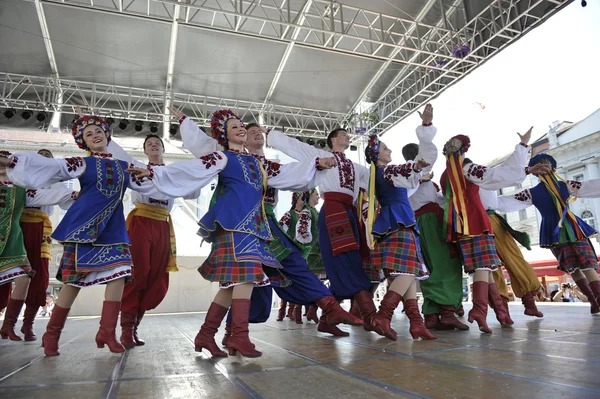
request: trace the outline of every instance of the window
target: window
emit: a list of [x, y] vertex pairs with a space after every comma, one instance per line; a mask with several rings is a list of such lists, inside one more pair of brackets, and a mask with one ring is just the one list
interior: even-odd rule
[[579, 174], [574, 176], [573, 180], [580, 182], [584, 180], [584, 176], [583, 174]]
[[525, 209], [521, 209], [523, 210], [519, 210], [519, 220], [521, 221], [527, 219], [527, 210]]
[[594, 216], [592, 212], [588, 210], [586, 210], [581, 213], [581, 217], [583, 220], [585, 222], [592, 227], [595, 228], [595, 220]]
[[72, 180], [68, 180], [63, 182], [68, 189], [73, 189], [74, 185], [74, 181]]

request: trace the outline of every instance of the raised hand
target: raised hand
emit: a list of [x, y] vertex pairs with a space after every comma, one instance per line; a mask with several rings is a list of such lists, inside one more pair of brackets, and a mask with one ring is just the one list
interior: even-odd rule
[[169, 112], [178, 119], [180, 119], [185, 116], [185, 114], [179, 111], [172, 107], [168, 107]]
[[422, 120], [423, 124], [428, 124], [432, 122], [433, 116], [433, 108], [431, 104], [427, 104], [423, 112], [417, 111], [419, 115]]
[[6, 157], [2, 155], [0, 155], [0, 167], [6, 167], [10, 164], [11, 160]]
[[130, 167], [125, 170], [125, 171], [133, 175], [137, 178], [149, 177], [150, 175], [150, 170], [143, 168], [134, 167]]
[[532, 174], [536, 175], [545, 174], [552, 172], [552, 170], [550, 166], [545, 164], [538, 163], [529, 168], [529, 172]]
[[426, 167], [429, 166], [430, 166], [430, 164], [422, 158], [415, 163], [415, 169], [417, 170], [421, 170]]
[[83, 117], [84, 115], [84, 114], [79, 106], [75, 107], [75, 110], [79, 117]]
[[337, 166], [337, 163], [335, 159], [336, 158], [330, 157], [326, 158], [319, 158], [319, 167], [322, 169], [329, 169], [334, 167]]
[[526, 145], [527, 145], [531, 138], [533, 126], [529, 128], [529, 129], [526, 133], [522, 135], [519, 133], [517, 133], [520, 138], [521, 142], [522, 143]]

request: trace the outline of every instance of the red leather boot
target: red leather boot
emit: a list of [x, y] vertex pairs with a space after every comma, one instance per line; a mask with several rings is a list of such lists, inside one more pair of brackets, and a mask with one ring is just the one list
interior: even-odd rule
[[354, 299], [361, 313], [363, 321], [363, 327], [365, 331], [374, 331], [383, 336], [383, 332], [377, 331], [375, 326], [373, 322], [373, 318], [377, 312], [376, 308], [373, 301], [373, 294], [369, 291], [363, 290], [354, 295]]
[[495, 283], [489, 283], [488, 292], [488, 298], [490, 305], [496, 314], [496, 317], [502, 327], [512, 326], [514, 323], [510, 317], [508, 310], [508, 300], [505, 304], [502, 297], [499, 292]]
[[590, 310], [591, 314], [595, 314], [600, 313], [600, 307], [588, 281], [587, 278], [583, 278], [574, 282], [577, 283], [576, 284], [580, 290], [587, 298], [590, 304]]
[[206, 315], [205, 320], [198, 333], [195, 338], [195, 351], [200, 353], [204, 347], [210, 352], [213, 357], [227, 357], [227, 353], [219, 349], [214, 339], [216, 333], [228, 310], [229, 309], [214, 302], [212, 302]]
[[465, 313], [463, 305], [461, 304], [457, 310], [456, 311], [456, 315], [459, 317], [463, 317]]
[[469, 326], [460, 322], [460, 321], [456, 319], [455, 314], [455, 307], [451, 305], [441, 305], [440, 308], [440, 324], [448, 327], [451, 329], [456, 329], [465, 331], [469, 330]]
[[302, 305], [295, 305], [294, 312], [294, 318], [293, 318], [296, 324], [303, 324], [302, 317]]
[[[588, 284], [590, 288], [590, 290], [595, 298], [596, 303], [600, 309], [600, 280], [596, 280], [594, 281], [588, 282]], [[590, 297], [586, 294], [584, 293], [588, 299], [588, 301]]]
[[23, 339], [15, 333], [14, 328], [24, 303], [24, 300], [16, 300], [12, 298], [8, 302], [6, 310], [4, 321], [2, 326], [0, 330], [0, 336], [4, 339], [8, 338], [13, 341], [20, 341]]
[[473, 306], [468, 315], [468, 320], [471, 324], [475, 320], [478, 324], [480, 332], [491, 333], [493, 332], [488, 326], [486, 321], [488, 305], [488, 293], [489, 285], [487, 281], [477, 281], [473, 283]]
[[317, 313], [317, 309], [318, 309], [316, 305], [310, 305], [307, 312], [306, 316], [308, 321], [313, 321], [318, 324], [319, 323], [319, 319]]
[[332, 334], [332, 335], [340, 337], [346, 337], [350, 335], [350, 334], [339, 329], [337, 326], [328, 324], [327, 321], [325, 314], [323, 313], [320, 318], [319, 321], [319, 325], [318, 323], [317, 329], [319, 332]]
[[350, 300], [351, 306], [349, 312], [351, 315], [362, 320], [361, 313], [360, 315], [360, 310], [357, 305], [355, 300], [353, 298], [351, 299]]
[[120, 317], [121, 334], [120, 339], [121, 344], [127, 349], [130, 349], [136, 346], [136, 343], [134, 337], [134, 331], [137, 321], [137, 314], [134, 314], [125, 312], [121, 312]]
[[37, 337], [33, 330], [33, 326], [35, 318], [39, 310], [39, 306], [27, 305], [26, 306], [23, 319], [23, 323], [21, 331], [24, 335], [24, 341], [36, 341]]
[[283, 300], [281, 300], [280, 303], [280, 307], [278, 313], [277, 321], [281, 321], [284, 319], [286, 310], [287, 302]]
[[327, 324], [332, 325], [340, 324], [361, 325], [363, 324], [362, 320], [353, 316], [342, 308], [337, 300], [334, 297], [330, 296], [319, 299], [316, 303], [322, 310], [323, 314], [326, 318]]
[[100, 322], [100, 327], [95, 339], [98, 348], [103, 348], [106, 344], [112, 353], [121, 353], [125, 351], [125, 348], [117, 341], [115, 332], [120, 309], [121, 301], [104, 301], [102, 311]]
[[534, 294], [531, 292], [527, 292], [521, 299], [522, 303], [525, 307], [524, 314], [528, 316], [540, 317], [540, 318], [544, 316], [542, 312], [539, 311], [535, 303]]
[[402, 296], [396, 292], [389, 289], [380, 304], [380, 310], [373, 317], [373, 323], [376, 327], [376, 332], [394, 341], [398, 340], [396, 331], [391, 328], [391, 320], [395, 310], [402, 300]]
[[242, 356], [247, 357], [258, 357], [263, 356], [261, 352], [256, 350], [249, 338], [248, 320], [251, 303], [250, 299], [233, 299], [231, 307], [232, 317], [232, 334], [228, 342], [229, 355], [234, 355], [239, 351]]
[[410, 326], [409, 331], [413, 339], [418, 339], [419, 337], [426, 340], [433, 340], [438, 338], [432, 334], [428, 331], [426, 327], [419, 311], [418, 304], [416, 299], [409, 299], [404, 301], [404, 308], [406, 316], [408, 317], [410, 322]]
[[57, 305], [55, 305], [52, 311], [51, 317], [46, 327], [46, 331], [42, 337], [42, 346], [44, 349], [45, 356], [56, 356], [60, 355], [58, 344], [62, 330], [64, 327], [70, 308], [63, 308]]
[[137, 333], [137, 330], [141, 322], [141, 321], [145, 314], [145, 311], [139, 311], [137, 315], [136, 322], [135, 326], [133, 330], [133, 337], [135, 342], [137, 346], [141, 346], [145, 345], [145, 341], [140, 338]]
[[227, 347], [229, 339], [230, 339], [231, 335], [231, 323], [226, 323], [225, 326], [225, 334], [222, 340], [222, 345], [223, 347]]
[[291, 319], [294, 320], [294, 312], [295, 304], [289, 303], [288, 301], [288, 309], [287, 314], [286, 316]]

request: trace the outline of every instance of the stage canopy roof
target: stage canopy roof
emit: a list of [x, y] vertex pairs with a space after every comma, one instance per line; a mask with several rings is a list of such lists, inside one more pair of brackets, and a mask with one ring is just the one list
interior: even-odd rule
[[[356, 131], [382, 133], [567, 5], [571, 1], [549, 0], [344, 0], [340, 1], [304, 0], [4, 0], [0, 1], [0, 127], [37, 128], [50, 131], [65, 130], [74, 117], [74, 107], [80, 105], [87, 111], [114, 118], [114, 133], [126, 136], [143, 136], [153, 129], [168, 138], [170, 124], [176, 122], [167, 115], [166, 107], [172, 104], [205, 125], [213, 110], [224, 107], [232, 108], [246, 121], [258, 120], [320, 146], [329, 130], [340, 125]], [[129, 122], [124, 129], [116, 128], [124, 118]], [[30, 110], [29, 119], [22, 118], [22, 110]]]

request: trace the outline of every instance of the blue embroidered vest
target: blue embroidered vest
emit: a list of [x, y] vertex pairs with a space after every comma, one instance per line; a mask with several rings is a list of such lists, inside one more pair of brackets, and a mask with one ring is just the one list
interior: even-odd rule
[[406, 188], [396, 187], [388, 182], [383, 175], [384, 168], [377, 168], [376, 173], [375, 190], [377, 199], [381, 208], [379, 214], [374, 223], [372, 231], [373, 235], [384, 235], [398, 230], [399, 226], [412, 227], [417, 231], [414, 213], [408, 200], [408, 192]]
[[130, 179], [129, 175], [125, 170], [128, 166], [127, 162], [113, 159], [90, 157], [83, 158], [85, 165], [85, 171], [78, 177], [81, 187], [80, 196], [69, 209], [51, 236], [59, 242], [80, 243], [92, 243], [96, 245], [102, 245], [122, 243], [130, 244], [126, 228], [122, 200]]

